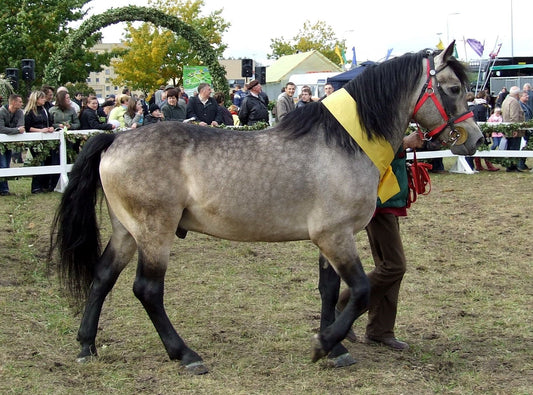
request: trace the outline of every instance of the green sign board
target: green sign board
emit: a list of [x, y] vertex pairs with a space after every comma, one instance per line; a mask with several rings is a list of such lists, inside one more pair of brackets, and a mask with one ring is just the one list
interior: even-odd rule
[[197, 90], [198, 85], [201, 83], [207, 83], [212, 85], [212, 79], [211, 75], [207, 66], [184, 66], [183, 71], [183, 84], [184, 88], [188, 95], [190, 95]]

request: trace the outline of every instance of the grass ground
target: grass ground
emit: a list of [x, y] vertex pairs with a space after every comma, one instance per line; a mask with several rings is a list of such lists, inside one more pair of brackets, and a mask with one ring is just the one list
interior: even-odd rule
[[[11, 394], [104, 394], [182, 394], [186, 393], [233, 394], [405, 394], [533, 394], [533, 329], [532, 324], [533, 282], [532, 208], [533, 175], [501, 172], [470, 175], [432, 175], [432, 193], [420, 197], [400, 224], [409, 266], [402, 286], [396, 335], [411, 345], [410, 351], [399, 353], [358, 343], [346, 345], [359, 363], [348, 368], [332, 370], [322, 362], [310, 363], [310, 338], [319, 326], [320, 297], [317, 288], [317, 250], [310, 242], [278, 243], [233, 243], [193, 233], [175, 243], [166, 280], [166, 307], [171, 320], [189, 345], [202, 355], [211, 371], [208, 375], [193, 378], [168, 358], [153, 327], [131, 290], [135, 271], [134, 261], [124, 272], [104, 306], [97, 339], [99, 358], [85, 365], [74, 362], [79, 348], [75, 338], [80, 318], [69, 307], [53, 274], [46, 273], [45, 264], [51, 218], [61, 195], [57, 194], [29, 195], [29, 178], [9, 182], [14, 195], [0, 198], [0, 260], [3, 269], [0, 278], [0, 393]], [[358, 245], [365, 267], [370, 270], [372, 263], [364, 233], [358, 234]], [[364, 333], [364, 316], [354, 324], [357, 335]]]

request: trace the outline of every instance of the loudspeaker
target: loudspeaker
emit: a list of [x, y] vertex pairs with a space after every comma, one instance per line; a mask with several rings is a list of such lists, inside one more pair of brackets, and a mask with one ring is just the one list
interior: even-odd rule
[[6, 79], [8, 79], [14, 91], [18, 90], [19, 69], [15, 68], [7, 68], [6, 71]]
[[255, 80], [256, 78], [259, 82], [259, 83], [263, 85], [266, 84], [266, 67], [262, 66], [259, 66], [255, 67]]
[[21, 63], [22, 65], [22, 78], [26, 81], [33, 81], [35, 78], [35, 71], [34, 73], [35, 65], [35, 60], [33, 59], [22, 59]]
[[253, 60], [251, 59], [242, 59], [242, 69], [241, 73], [242, 77], [252, 77], [253, 73]]

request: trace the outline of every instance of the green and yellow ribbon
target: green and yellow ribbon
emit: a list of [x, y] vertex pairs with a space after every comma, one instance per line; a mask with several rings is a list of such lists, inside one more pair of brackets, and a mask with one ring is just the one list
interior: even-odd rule
[[378, 169], [380, 173], [380, 182], [378, 188], [378, 195], [382, 203], [386, 201], [395, 195], [400, 192], [400, 187], [390, 165], [395, 155], [392, 147], [388, 141], [382, 137], [375, 136], [370, 140], [365, 129], [360, 125], [356, 102], [352, 96], [343, 88], [336, 91], [322, 101], [322, 102], [330, 112], [357, 143]]

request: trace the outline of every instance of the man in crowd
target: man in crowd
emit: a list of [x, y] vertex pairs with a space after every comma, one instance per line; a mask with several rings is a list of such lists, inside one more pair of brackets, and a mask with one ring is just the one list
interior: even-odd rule
[[285, 87], [284, 91], [278, 98], [276, 106], [276, 121], [278, 122], [282, 120], [289, 112], [295, 109], [295, 105], [293, 97], [296, 89], [296, 85], [292, 82], [288, 82]]
[[[518, 123], [525, 121], [524, 112], [520, 105], [519, 98], [520, 90], [518, 86], [514, 86], [510, 88], [509, 94], [505, 98], [502, 104], [502, 114], [503, 122]], [[521, 137], [518, 136], [518, 132], [514, 131], [512, 137], [507, 138], [507, 150], [520, 150]], [[515, 161], [505, 170], [508, 172], [523, 172], [517, 166]]]
[[324, 89], [325, 95], [320, 99], [322, 100], [326, 97], [330, 95], [334, 92], [334, 88], [332, 84], [331, 83], [327, 83], [324, 85]]
[[208, 83], [201, 83], [198, 87], [198, 95], [196, 96], [190, 97], [189, 101], [187, 105], [186, 118], [189, 119], [194, 118], [200, 125], [207, 126], [205, 125], [218, 126], [222, 121], [218, 117], [218, 104], [215, 99], [211, 95], [212, 89]]
[[[12, 135], [13, 134], [25, 133], [24, 120], [24, 113], [22, 109], [23, 104], [22, 97], [16, 94], [10, 94], [7, 105], [0, 107], [0, 133]], [[2, 154], [0, 154], [0, 168], [9, 168], [12, 155], [12, 150], [7, 150]], [[3, 179], [0, 183], [0, 196], [5, 196], [10, 195], [8, 182]]]
[[239, 113], [240, 124], [251, 126], [258, 122], [263, 122], [268, 123], [269, 119], [268, 109], [264, 97], [261, 93], [262, 89], [261, 85], [258, 80], [251, 80], [247, 87], [249, 94], [244, 99], [241, 104], [241, 107]]

